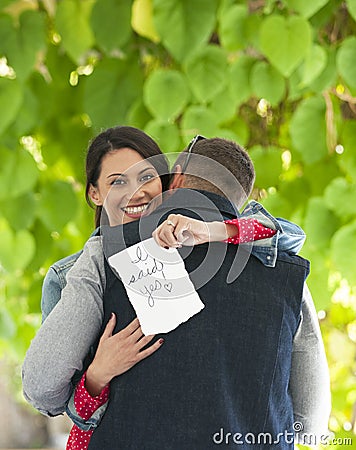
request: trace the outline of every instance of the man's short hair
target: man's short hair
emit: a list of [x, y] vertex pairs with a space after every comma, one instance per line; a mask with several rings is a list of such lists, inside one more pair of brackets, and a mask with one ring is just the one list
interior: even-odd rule
[[[193, 189], [200, 189], [226, 196], [226, 189], [224, 189], [226, 181], [227, 170], [232, 174], [242, 189], [241, 197], [246, 197], [242, 199], [242, 203], [247, 199], [252, 190], [255, 178], [255, 170], [251, 159], [242, 146], [232, 141], [221, 138], [200, 139], [195, 143], [187, 165], [185, 171], [185, 179], [184, 186]], [[175, 165], [179, 164], [183, 167], [188, 158], [187, 147], [178, 157]], [[219, 164], [204, 164], [205, 159], [194, 155], [199, 155], [212, 160]], [[220, 180], [216, 173], [216, 169], [220, 164], [225, 170], [220, 170]]]

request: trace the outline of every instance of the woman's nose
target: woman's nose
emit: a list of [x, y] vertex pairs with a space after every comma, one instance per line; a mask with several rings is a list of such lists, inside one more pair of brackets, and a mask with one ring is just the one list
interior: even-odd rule
[[145, 192], [143, 188], [143, 186], [136, 186], [132, 188], [132, 189], [129, 193], [130, 201], [141, 199], [145, 196]]

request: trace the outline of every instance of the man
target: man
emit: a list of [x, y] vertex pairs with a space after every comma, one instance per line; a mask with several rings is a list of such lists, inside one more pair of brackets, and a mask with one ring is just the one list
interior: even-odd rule
[[[233, 448], [242, 440], [245, 448], [261, 448], [266, 445], [277, 448], [293, 448], [293, 422], [301, 421], [304, 431], [318, 434], [326, 428], [329, 406], [328, 389], [325, 396], [325, 386], [328, 382], [325, 356], [320, 339], [320, 333], [309, 293], [303, 285], [308, 271], [308, 263], [300, 258], [282, 253], [277, 257], [275, 269], [267, 268], [254, 256], [249, 257], [240, 275], [227, 285], [226, 279], [239, 249], [228, 245], [221, 267], [197, 290], [206, 307], [203, 311], [165, 336], [165, 346], [143, 362], [111, 382], [111, 401], [101, 423], [94, 433], [89, 448], [208, 449], [220, 444]], [[214, 206], [203, 205], [203, 211], [196, 207], [193, 213], [209, 219], [232, 218], [236, 212], [221, 189], [216, 193], [205, 167], [203, 176], [187, 174], [187, 166], [195, 164], [192, 157], [188, 163], [178, 165], [173, 186], [196, 189], [195, 182], [201, 178], [209, 178], [204, 192], [198, 192]], [[133, 319], [134, 313], [123, 286], [104, 260], [106, 279], [104, 294], [104, 324], [113, 311], [117, 317], [117, 331]], [[247, 175], [252, 166], [247, 156], [226, 141], [217, 139], [208, 139], [197, 142], [191, 151], [216, 160], [233, 170], [236, 150], [245, 162], [248, 183], [240, 182], [248, 196], [255, 176]], [[209, 250], [205, 245], [194, 248], [185, 259], [185, 265], [195, 285], [201, 282], [193, 277], [195, 269], [201, 265]], [[168, 211], [189, 213], [191, 203], [186, 192], [178, 191], [171, 199], [172, 205], [163, 204]], [[134, 244], [141, 239], [137, 223], [130, 223], [123, 228], [126, 245]], [[166, 213], [158, 210], [146, 219], [148, 224], [143, 227], [148, 233], [153, 231], [154, 215]], [[218, 254], [223, 243], [212, 244]], [[210, 258], [208, 269], [214, 264]]]

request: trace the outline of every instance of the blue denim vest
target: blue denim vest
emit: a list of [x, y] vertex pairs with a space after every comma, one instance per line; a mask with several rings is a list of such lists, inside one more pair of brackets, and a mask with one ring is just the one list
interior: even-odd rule
[[[251, 256], [239, 277], [230, 284], [226, 284], [226, 278], [238, 250], [236, 246], [229, 245], [226, 250], [224, 262], [209, 282], [197, 290], [206, 306], [203, 311], [164, 336], [166, 342], [160, 350], [125, 373], [112, 380], [109, 405], [100, 425], [96, 428], [89, 444], [89, 450], [134, 450], [138, 449], [151, 450], [206, 450], [221, 445], [226, 448], [234, 448], [238, 444], [233, 440], [244, 441], [240, 448], [251, 449], [275, 448], [293, 450], [293, 414], [292, 401], [288, 389], [294, 335], [299, 324], [303, 287], [309, 268], [308, 262], [298, 257], [279, 252], [274, 270], [265, 267], [258, 258]], [[124, 288], [105, 261], [107, 283], [104, 298], [104, 324], [109, 318], [112, 311], [117, 315], [116, 332], [126, 326], [136, 316]], [[193, 271], [205, 258], [208, 246], [202, 245], [195, 248], [183, 261], [195, 285]], [[126, 243], [133, 244], [136, 238], [124, 235]], [[219, 253], [222, 242], [209, 245]]]
[[[276, 219], [265, 210], [262, 205], [252, 200], [242, 212], [239, 216], [245, 218], [253, 218], [258, 220], [263, 224], [277, 230], [277, 233], [271, 238], [254, 242], [251, 253], [256, 257], [267, 267], [274, 267], [276, 263], [277, 251], [286, 251], [295, 255], [301, 248], [305, 240], [305, 234], [299, 226], [281, 218]], [[44, 321], [61, 297], [61, 291], [65, 287], [67, 274], [82, 252], [81, 251], [60, 260], [51, 266], [45, 277], [42, 289], [41, 310], [42, 308], [42, 321]], [[99, 422], [102, 415], [105, 411], [106, 405], [98, 409], [89, 420], [82, 419], [77, 413], [74, 404], [72, 396], [67, 406], [67, 413], [71, 419], [76, 425], [85, 430], [95, 428]], [[224, 218], [230, 218], [234, 215], [231, 210]], [[91, 236], [99, 234], [100, 230], [96, 229]], [[81, 374], [77, 374], [75, 378], [74, 383], [79, 379]], [[89, 354], [93, 355], [93, 349]]]

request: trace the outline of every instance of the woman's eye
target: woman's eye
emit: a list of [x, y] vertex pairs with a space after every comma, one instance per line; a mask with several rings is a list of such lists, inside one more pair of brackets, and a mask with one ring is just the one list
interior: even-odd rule
[[125, 184], [125, 181], [121, 178], [119, 178], [115, 180], [110, 184], [115, 185], [121, 185]]
[[155, 178], [155, 175], [153, 174], [145, 174], [145, 175], [141, 177], [140, 181], [142, 182], [146, 182], [151, 180], [151, 179]]

